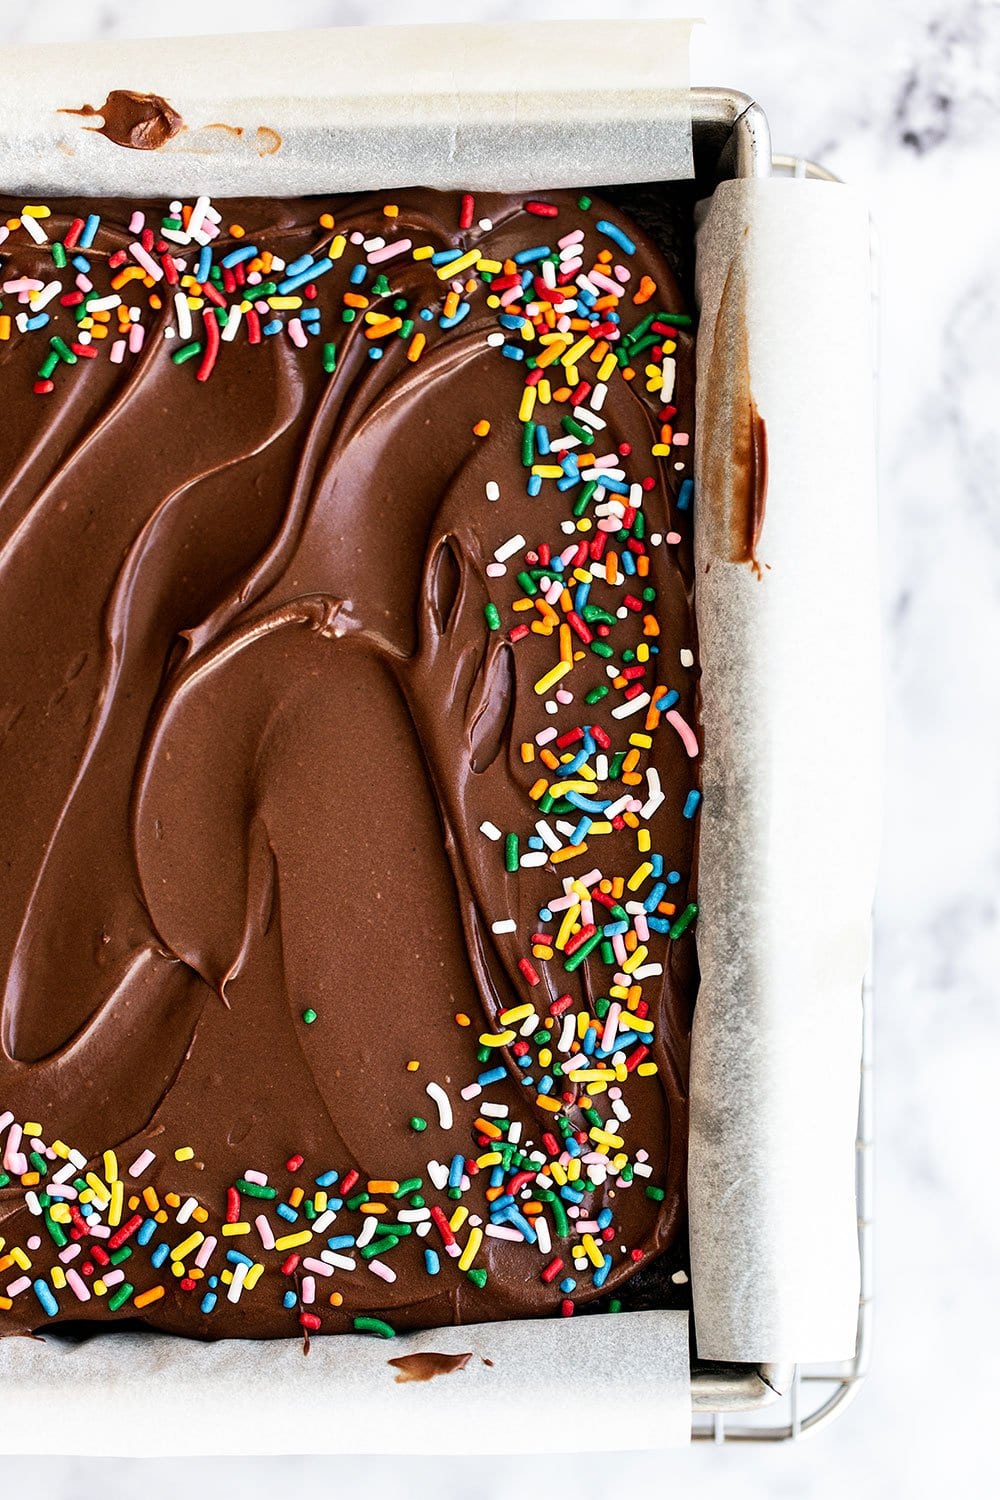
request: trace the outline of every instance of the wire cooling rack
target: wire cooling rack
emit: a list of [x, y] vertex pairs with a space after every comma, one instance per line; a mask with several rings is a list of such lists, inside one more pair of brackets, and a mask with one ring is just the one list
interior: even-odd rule
[[[863, 1031], [856, 1155], [856, 1188], [860, 1265], [860, 1293], [856, 1349], [852, 1360], [828, 1365], [756, 1365], [709, 1367], [696, 1362], [692, 1373], [693, 1439], [719, 1443], [793, 1441], [822, 1430], [853, 1402], [867, 1373], [871, 1350], [873, 1274], [873, 1060], [872, 981], [869, 975], [862, 988]], [[728, 177], [763, 177], [779, 175], [839, 181], [833, 173], [803, 157], [773, 154], [766, 115], [755, 101], [736, 91], [713, 89], [692, 89], [692, 123], [696, 176], [712, 183]], [[877, 289], [876, 245], [872, 239], [873, 283]]]

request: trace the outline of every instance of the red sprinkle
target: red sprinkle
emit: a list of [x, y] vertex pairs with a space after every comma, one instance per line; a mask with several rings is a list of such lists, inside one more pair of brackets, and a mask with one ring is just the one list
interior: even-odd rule
[[540, 200], [528, 200], [523, 205], [525, 210], [530, 213], [540, 217], [554, 218], [558, 216], [558, 207], [550, 203]]
[[564, 1317], [572, 1317], [574, 1310], [573, 1302], [565, 1298], [561, 1304], [561, 1315]]
[[537, 986], [540, 982], [540, 977], [533, 965], [527, 958], [521, 958], [518, 962], [518, 967], [522, 975], [531, 986]]
[[293, 1252], [288, 1255], [281, 1265], [281, 1272], [285, 1275], [292, 1275], [298, 1266], [300, 1259], [299, 1255]]
[[301, 1155], [296, 1153], [286, 1161], [286, 1170], [290, 1172], [296, 1172], [303, 1164], [305, 1158]]
[[301, 1326], [311, 1331], [317, 1331], [322, 1327], [320, 1318], [316, 1315], [302, 1311], [299, 1316], [299, 1322]]
[[344, 1177], [341, 1183], [341, 1196], [347, 1196], [359, 1180], [360, 1176], [359, 1172], [355, 1169], [351, 1169]]
[[473, 195], [467, 193], [462, 195], [459, 220], [459, 227], [462, 229], [468, 229], [472, 226], [475, 206], [475, 201]]
[[561, 1258], [556, 1257], [545, 1267], [541, 1273], [541, 1278], [544, 1282], [549, 1283], [557, 1276], [563, 1267], [564, 1263]]
[[110, 1249], [115, 1250], [121, 1247], [142, 1224], [142, 1215], [136, 1213], [112, 1235], [107, 1242]]
[[69, 229], [63, 239], [63, 247], [68, 250], [75, 248], [80, 235], [85, 227], [85, 221], [80, 218], [75, 218], [72, 222]]
[[214, 367], [220, 346], [221, 337], [216, 315], [211, 309], [205, 309], [203, 313], [203, 321], [206, 338], [206, 346], [197, 371], [197, 379], [202, 382], [207, 381], [211, 374]]
[[438, 1229], [445, 1246], [455, 1245], [456, 1240], [445, 1215], [439, 1206], [433, 1205], [430, 1211], [432, 1220]]
[[225, 1218], [226, 1222], [231, 1224], [240, 1222], [240, 1196], [238, 1192], [235, 1188], [231, 1187], [227, 1189], [227, 1198]]

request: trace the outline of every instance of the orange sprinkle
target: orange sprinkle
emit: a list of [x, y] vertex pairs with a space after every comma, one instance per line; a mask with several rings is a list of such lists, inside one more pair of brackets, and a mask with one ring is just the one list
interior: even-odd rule
[[164, 1296], [165, 1290], [162, 1284], [151, 1288], [135, 1297], [133, 1304], [136, 1308], [141, 1309], [155, 1302]]
[[244, 227], [240, 224], [233, 224], [229, 226], [229, 233], [233, 238], [240, 239], [244, 237], [246, 232]]
[[460, 1012], [455, 1015], [455, 1020], [457, 1024], [463, 1027], [467, 1027], [471, 1025], [471, 1021], [469, 1016], [462, 1012]]
[[324, 212], [319, 219], [319, 223], [321, 227], [327, 230], [332, 230], [335, 226], [335, 219], [333, 215], [328, 212]]
[[635, 304], [641, 304], [647, 302], [654, 294], [656, 290], [656, 284], [651, 277], [647, 275], [643, 275], [638, 288], [633, 298]]
[[490, 432], [491, 426], [490, 422], [485, 419], [481, 419], [473, 425], [473, 433], [478, 437], [485, 437]]
[[407, 357], [410, 362], [416, 362], [419, 358], [426, 344], [426, 337], [423, 332], [418, 331], [413, 336], [408, 346], [407, 353]]

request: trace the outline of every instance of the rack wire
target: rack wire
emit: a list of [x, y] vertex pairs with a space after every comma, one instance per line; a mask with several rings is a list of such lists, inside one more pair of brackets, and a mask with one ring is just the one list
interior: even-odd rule
[[[855, 1400], [868, 1371], [871, 1356], [873, 1299], [873, 1238], [874, 1110], [873, 985], [870, 973], [862, 987], [862, 1052], [856, 1144], [856, 1192], [860, 1269], [860, 1290], [856, 1347], [852, 1360], [833, 1364], [786, 1364], [730, 1366], [720, 1370], [695, 1364], [692, 1374], [693, 1439], [715, 1443], [795, 1441], [823, 1430]], [[766, 116], [758, 103], [735, 90], [692, 89], [692, 125], [696, 177], [717, 181], [729, 177], [763, 177], [779, 175], [839, 182], [833, 172], [803, 157], [773, 154]], [[872, 234], [873, 300], [877, 304], [877, 245]]]

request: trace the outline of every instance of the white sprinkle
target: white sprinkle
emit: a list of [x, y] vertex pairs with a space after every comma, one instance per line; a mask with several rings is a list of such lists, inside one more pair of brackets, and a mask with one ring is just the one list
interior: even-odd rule
[[102, 298], [93, 300], [87, 306], [87, 312], [110, 310], [121, 304], [121, 298], [117, 295], [112, 295]]
[[681, 666], [688, 668], [694, 666], [694, 656], [692, 651], [688, 648], [681, 648], [679, 656]]
[[494, 551], [494, 557], [497, 562], [504, 562], [523, 549], [527, 543], [522, 535], [517, 534], [504, 543]]
[[426, 1093], [435, 1103], [438, 1110], [440, 1128], [447, 1130], [451, 1128], [453, 1123], [453, 1115], [451, 1105], [447, 1095], [443, 1088], [435, 1082], [429, 1082], [426, 1087]]
[[492, 347], [501, 347], [506, 341], [506, 336], [502, 333], [492, 333], [487, 336], [486, 343]]
[[227, 1289], [227, 1298], [230, 1303], [237, 1303], [240, 1299], [244, 1282], [249, 1269], [245, 1262], [239, 1262], [235, 1268], [232, 1281]]
[[551, 1241], [548, 1224], [543, 1216], [538, 1216], [533, 1223], [536, 1231], [538, 1250], [545, 1255], [549, 1254], [551, 1250]]
[[186, 341], [191, 338], [193, 328], [190, 309], [186, 294], [179, 292], [175, 294], [174, 300], [177, 322], [177, 330], [179, 337]]
[[535, 829], [538, 835], [548, 846], [552, 851], [557, 851], [563, 847], [562, 843], [544, 819], [539, 819], [535, 825]]
[[682, 1285], [687, 1283], [689, 1279], [687, 1273], [682, 1269], [672, 1273], [671, 1279], [675, 1284]]
[[349, 1257], [325, 1248], [319, 1255], [322, 1260], [339, 1269], [351, 1272], [357, 1268], [357, 1263]]
[[372, 1215], [367, 1215], [363, 1227], [356, 1240], [356, 1244], [358, 1248], [362, 1248], [370, 1242], [376, 1233], [378, 1226], [378, 1220], [376, 1216]]
[[36, 219], [28, 214], [21, 217], [21, 224], [33, 240], [38, 244], [43, 244], [47, 243], [47, 237]]
[[663, 973], [663, 966], [658, 963], [651, 963], [640, 967], [632, 971], [632, 978], [634, 981], [641, 982], [649, 978], [657, 977]]
[[400, 1222], [413, 1223], [418, 1223], [430, 1219], [430, 1211], [427, 1207], [416, 1209], [404, 1209], [397, 1212], [396, 1217]]
[[665, 800], [665, 795], [662, 791], [658, 772], [652, 767], [648, 767], [646, 772], [649, 789], [649, 797], [641, 809], [641, 816], [645, 819], [649, 819], [652, 815]]
[[612, 717], [623, 719], [639, 712], [649, 704], [650, 696], [648, 692], [643, 692], [633, 699], [625, 701], [612, 709]]
[[500, 486], [496, 481], [492, 480], [487, 482], [485, 489], [486, 497], [488, 501], [494, 502], [500, 500]]
[[240, 304], [234, 304], [229, 311], [227, 322], [221, 336], [223, 341], [229, 342], [234, 341], [243, 316]]
[[506, 1118], [509, 1113], [509, 1106], [497, 1103], [487, 1102], [481, 1106], [481, 1114], [486, 1117], [491, 1118]]
[[323, 1234], [327, 1228], [331, 1226], [337, 1217], [336, 1211], [332, 1209], [326, 1209], [314, 1220], [310, 1226], [314, 1234]]
[[188, 223], [186, 232], [189, 237], [196, 237], [201, 230], [204, 221], [211, 207], [210, 198], [206, 195], [200, 195], [193, 206]]
[[198, 1205], [197, 1200], [192, 1197], [188, 1197], [178, 1210], [175, 1217], [178, 1224], [183, 1224], [188, 1222]]
[[32, 311], [37, 312], [44, 308], [62, 289], [61, 282], [54, 280], [29, 299]]
[[517, 926], [516, 922], [512, 919], [503, 919], [493, 923], [491, 927], [492, 932], [498, 935], [516, 932]]
[[443, 1190], [448, 1186], [449, 1167], [435, 1160], [430, 1160], [428, 1164], [428, 1173], [439, 1192]]
[[520, 1143], [522, 1130], [522, 1125], [520, 1121], [516, 1121], [511, 1124], [507, 1137], [508, 1141], [516, 1145]]
[[483, 218], [478, 221], [480, 229], [485, 232], [490, 232], [493, 228], [493, 221], [489, 218]]
[[480, 825], [480, 832], [489, 838], [494, 841], [501, 839], [502, 835], [501, 831], [493, 822], [486, 821]]
[[519, 864], [521, 868], [539, 868], [545, 865], [548, 859], [548, 854], [544, 851], [530, 851], [520, 856]]

